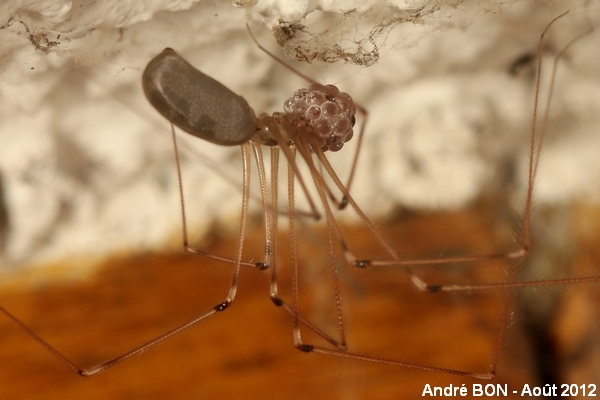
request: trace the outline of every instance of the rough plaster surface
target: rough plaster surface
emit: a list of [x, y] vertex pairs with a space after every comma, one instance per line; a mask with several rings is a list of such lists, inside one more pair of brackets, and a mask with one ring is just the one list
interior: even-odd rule
[[[317, 63], [317, 56], [311, 65], [290, 64], [322, 83], [335, 83], [369, 110], [365, 141], [353, 193], [366, 212], [379, 218], [399, 207], [415, 209], [443, 209], [463, 207], [494, 186], [523, 186], [534, 91], [533, 63], [525, 63], [511, 74], [511, 65], [528, 55], [535, 55], [539, 36], [548, 21], [568, 7], [574, 10], [550, 31], [544, 61], [547, 71], [558, 48], [599, 20], [599, 5], [569, 2], [430, 1], [238, 1], [234, 4], [190, 1], [115, 2], [21, 0], [0, 4], [0, 204], [7, 213], [1, 225], [2, 269], [6, 272], [16, 265], [62, 260], [77, 255], [155, 248], [179, 241], [180, 211], [169, 126], [146, 102], [140, 87], [140, 75], [148, 61], [165, 47], [174, 47], [195, 66], [245, 97], [257, 112], [279, 110], [283, 101], [306, 82], [262, 53], [251, 40], [244, 24], [248, 21], [259, 41], [271, 50], [276, 48], [272, 30], [287, 54], [306, 59], [306, 54], [333, 54], [362, 65]], [[560, 67], [536, 194], [537, 202], [599, 201], [600, 173], [600, 61], [597, 32], [576, 43]], [[217, 221], [234, 222], [239, 214], [241, 176], [239, 150], [186, 140], [183, 157], [184, 181], [191, 228], [198, 239]], [[346, 177], [351, 151], [331, 157], [341, 175]], [[297, 35], [281, 37], [293, 27]]]

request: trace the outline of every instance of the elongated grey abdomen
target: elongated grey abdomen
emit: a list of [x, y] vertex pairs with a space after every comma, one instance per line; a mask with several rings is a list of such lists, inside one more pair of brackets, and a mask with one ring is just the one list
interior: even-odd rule
[[245, 99], [239, 96], [217, 81], [196, 69], [170, 48], [166, 48], [148, 64], [143, 74], [142, 83], [145, 94], [150, 103], [168, 120], [181, 129], [195, 136], [216, 144], [229, 146], [238, 145], [248, 141], [253, 134], [258, 130], [256, 115]]

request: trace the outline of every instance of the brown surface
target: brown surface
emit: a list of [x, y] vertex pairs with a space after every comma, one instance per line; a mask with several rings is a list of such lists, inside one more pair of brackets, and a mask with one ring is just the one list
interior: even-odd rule
[[[291, 319], [268, 300], [268, 273], [244, 268], [238, 298], [230, 309], [131, 360], [92, 378], [82, 378], [70, 371], [4, 317], [0, 318], [0, 399], [125, 399], [204, 398], [379, 399], [420, 397], [424, 385], [470, 384], [487, 382], [303, 353], [293, 349]], [[0, 304], [10, 310], [78, 365], [91, 366], [149, 339], [224, 300], [231, 272], [224, 264], [212, 265], [203, 258], [184, 254], [150, 255], [110, 261], [90, 281], [35, 289], [4, 289], [0, 295]], [[485, 373], [498, 328], [501, 293], [479, 293], [460, 295], [428, 295], [415, 292], [399, 270], [358, 270], [342, 268], [344, 307], [349, 345], [357, 352]], [[496, 215], [483, 210], [464, 213], [405, 217], [386, 230], [402, 254], [416, 255], [444, 249], [451, 253], [466, 249], [483, 252], [504, 247], [511, 232], [498, 224]], [[554, 290], [569, 299], [555, 307], [562, 316], [553, 328], [564, 339], [558, 348], [569, 366], [568, 383], [590, 383], [589, 376], [597, 378], [597, 350], [597, 310], [584, 290]], [[311, 237], [300, 245], [304, 312], [330, 332], [335, 332], [329, 305], [329, 281], [312, 272], [327, 253], [320, 240]], [[509, 333], [495, 383], [508, 383], [510, 389], [520, 389], [524, 383], [536, 384], [536, 366], [517, 319]], [[582, 213], [572, 213], [585, 228], [578, 237], [578, 250], [572, 259], [587, 272], [599, 262], [600, 256], [594, 248], [600, 234], [599, 211], [587, 209]], [[502, 271], [492, 266], [482, 265], [467, 268], [445, 267], [446, 274], [433, 273], [435, 282], [459, 282], [471, 280], [502, 279]], [[358, 254], [378, 254], [360, 229], [346, 232]], [[251, 232], [248, 257], [260, 258], [260, 230]], [[227, 255], [235, 244], [231, 241], [216, 241], [209, 250]], [[597, 285], [574, 285], [570, 288], [594, 289]]]

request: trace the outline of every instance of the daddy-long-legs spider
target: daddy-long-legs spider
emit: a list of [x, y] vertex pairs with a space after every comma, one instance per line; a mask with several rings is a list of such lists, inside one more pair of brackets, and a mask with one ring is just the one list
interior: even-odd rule
[[[229, 314], [231, 311], [228, 311]], [[407, 324], [408, 324], [408, 323], [407, 322]]]
[[[292, 315], [294, 323], [294, 346], [303, 352], [313, 352], [365, 362], [438, 373], [484, 379], [494, 379], [511, 307], [511, 296], [513, 288], [592, 282], [599, 280], [598, 276], [551, 278], [528, 282], [517, 281], [517, 266], [528, 254], [530, 247], [531, 204], [541, 145], [545, 136], [548, 114], [544, 112], [539, 129], [537, 120], [543, 39], [553, 22], [564, 17], [565, 13], [552, 20], [541, 35], [538, 53], [536, 89], [530, 144], [525, 205], [514, 249], [479, 255], [465, 255], [411, 259], [400, 257], [353, 199], [350, 190], [364, 130], [359, 130], [357, 151], [352, 159], [348, 181], [345, 186], [324, 155], [325, 151], [339, 151], [351, 137], [357, 107], [349, 96], [331, 85], [324, 86], [315, 82], [307, 89], [300, 89], [284, 103], [284, 112], [256, 117], [246, 101], [194, 68], [171, 49], [166, 49], [151, 61], [144, 72], [143, 81], [145, 94], [152, 105], [171, 122], [194, 136], [221, 145], [241, 145], [244, 175], [241, 226], [235, 258], [222, 258], [190, 246], [187, 235], [183, 189], [181, 185], [184, 250], [229, 263], [233, 268], [233, 278], [227, 297], [210, 310], [178, 328], [130, 352], [83, 373], [96, 373], [226, 309], [232, 304], [237, 293], [241, 264], [261, 269], [271, 268], [270, 295], [272, 302]], [[343, 257], [348, 265], [359, 268], [370, 268], [378, 266], [397, 266], [419, 291], [431, 293], [502, 289], [510, 292], [503, 304], [490, 370], [482, 373], [369, 355], [349, 350], [346, 343], [344, 318], [336, 254]], [[299, 216], [325, 220], [338, 334], [330, 335], [315, 322], [301, 315], [299, 301], [299, 274], [296, 221]], [[508, 279], [490, 283], [431, 284], [414, 272], [412, 267], [487, 262], [502, 260], [509, 264], [507, 271]], [[285, 212], [289, 221], [291, 284], [291, 300], [284, 301], [279, 292], [277, 231], [278, 211], [278, 157], [281, 149], [288, 163], [288, 207]], [[259, 172], [265, 224], [265, 261], [253, 262], [244, 261], [242, 249], [245, 238], [249, 198], [251, 150], [253, 151]], [[360, 259], [356, 257], [332, 212], [333, 207], [343, 210], [347, 205], [356, 213], [376, 241], [384, 250], [388, 260]], [[323, 210], [318, 211], [306, 185], [306, 174], [302, 175], [296, 163], [296, 151], [306, 164], [317, 191]], [[296, 179], [308, 200], [309, 211], [296, 212], [294, 189]], [[263, 145], [271, 148], [271, 180], [265, 175], [263, 154], [259, 148]], [[327, 343], [314, 345], [302, 339], [302, 326]], [[182, 178], [174, 129], [173, 136], [180, 183]], [[575, 39], [555, 56], [558, 61]], [[553, 69], [550, 87], [550, 98], [555, 74]], [[340, 191], [341, 198], [336, 197], [334, 188]], [[545, 105], [547, 112], [550, 107], [550, 99]], [[334, 184], [326, 183], [328, 177]]]

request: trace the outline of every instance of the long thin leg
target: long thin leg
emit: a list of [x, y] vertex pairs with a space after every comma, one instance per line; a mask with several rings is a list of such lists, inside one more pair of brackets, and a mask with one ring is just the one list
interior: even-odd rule
[[[275, 255], [278, 254], [278, 185], [279, 163], [279, 147], [271, 146], [271, 175], [270, 179], [271, 185], [270, 191], [271, 195], [268, 199], [268, 194], [266, 178], [262, 153], [259, 146], [252, 142], [251, 143], [253, 147], [258, 165], [261, 190], [263, 196], [263, 207], [266, 218], [265, 227], [265, 231], [271, 231], [266, 236], [270, 237], [271, 248], [270, 257], [265, 256], [265, 263], [271, 267], [269, 296], [275, 305], [282, 308], [291, 315], [295, 322], [305, 327], [320, 337], [327, 342], [340, 349], [345, 349], [345, 342], [342, 330], [342, 342], [331, 337], [301, 315], [294, 307], [289, 305], [280, 297], [278, 287], [278, 264]], [[291, 198], [288, 193], [288, 201], [292, 203], [292, 211], [295, 217], [294, 207], [295, 203], [293, 185]], [[294, 173], [293, 167], [292, 169], [288, 163], [288, 173]], [[338, 298], [338, 307], [341, 311], [341, 302]], [[294, 156], [293, 150], [288, 153]]]
[[[394, 366], [461, 376], [467, 376], [482, 379], [493, 379], [494, 373], [481, 374], [464, 371], [429, 366], [370, 356], [348, 351], [345, 349], [345, 343], [337, 349], [333, 349], [304, 343], [301, 336], [300, 329], [301, 318], [300, 320], [298, 297], [299, 298], [297, 258], [297, 253], [295, 231], [295, 215], [293, 211], [294, 203], [293, 199], [294, 173], [288, 172], [288, 186], [289, 208], [291, 206], [289, 227], [290, 227], [292, 278], [292, 295], [293, 297], [292, 312], [294, 319], [294, 345], [300, 350], [307, 353], [312, 352], [357, 360], [389, 365]], [[343, 324], [340, 318], [340, 322], [343, 331]]]
[[[295, 203], [294, 183], [295, 179], [295, 170], [292, 164], [288, 162], [288, 198], [289, 220], [290, 250], [291, 254], [290, 261], [292, 273], [292, 312], [294, 323], [293, 333], [294, 341], [294, 345], [302, 351], [310, 351], [302, 344], [300, 324], [305, 322], [300, 320], [299, 301], [299, 287], [297, 245]], [[333, 343], [329, 340], [328, 341], [340, 349], [346, 349], [346, 344], [342, 314], [341, 299], [339, 288], [338, 277], [332, 235], [328, 228], [328, 243], [330, 259], [330, 264], [334, 279], [334, 285], [336, 309], [338, 320], [338, 325], [340, 340]], [[290, 147], [291, 154], [295, 157], [295, 151], [294, 147]], [[320, 190], [321, 201], [326, 203], [326, 200]], [[328, 213], [325, 219], [329, 220], [330, 216]], [[315, 327], [320, 332], [322, 331]]]
[[[558, 64], [569, 48], [580, 39], [594, 31], [594, 27], [578, 35], [563, 47], [554, 59], [551, 75], [550, 86], [539, 135], [537, 135], [537, 129], [539, 102], [539, 91], [541, 78], [542, 60], [544, 37], [554, 22], [566, 15], [568, 10], [551, 21], [541, 35], [538, 50], [538, 59], [536, 71], [536, 86], [532, 127], [529, 149], [528, 178], [527, 183], [528, 188], [525, 203], [525, 210], [517, 240], [517, 245], [514, 251], [484, 256], [476, 256], [476, 258], [449, 258], [438, 260], [419, 260], [419, 264], [430, 261], [432, 265], [441, 261], [455, 262], [466, 261], [475, 261], [493, 258], [513, 258], [520, 259], [527, 255], [530, 245], [531, 206], [535, 179], [543, 142], [547, 128], [550, 108]], [[534, 282], [512, 282], [471, 285], [437, 285], [434, 290], [449, 291], [459, 291], [480, 290], [502, 288], [516, 288], [534, 285], [537, 286], [582, 283], [599, 281], [600, 277], [591, 276], [572, 278], [539, 280]], [[518, 263], [514, 263], [512, 275], [516, 274], [516, 267]], [[383, 262], [379, 265], [387, 265]]]
[[[175, 130], [173, 124], [171, 124], [171, 130], [177, 169], [178, 182], [178, 186], [180, 197], [180, 202], [182, 222], [183, 250], [187, 252], [200, 255], [230, 264], [240, 263], [241, 265], [253, 267], [260, 269], [264, 269], [267, 267], [262, 263], [258, 263], [246, 261], [239, 259], [231, 258], [213, 254], [201, 249], [194, 247], [189, 244], [185, 206], [183, 185], [180, 161], [179, 153]], [[245, 164], [243, 168], [247, 168]]]
[[[269, 196], [264, 163], [264, 159], [261, 146], [253, 141], [249, 141], [254, 154], [257, 166], [261, 191], [261, 200], [263, 204], [264, 227], [265, 237], [265, 251], [263, 265], [263, 269], [272, 268], [272, 274], [276, 274], [276, 260], [273, 256], [276, 254], [277, 242], [277, 229], [276, 225], [277, 217], [277, 204], [273, 202], [269, 203]], [[273, 158], [270, 165], [273, 169]], [[273, 157], [273, 150], [270, 155]]]
[[[321, 202], [324, 206], [325, 212], [325, 220], [327, 228], [328, 242], [329, 263], [333, 282], [335, 304], [337, 319], [338, 331], [340, 338], [339, 342], [342, 348], [346, 348], [346, 339], [343, 318], [341, 294], [339, 284], [339, 275], [335, 255], [335, 250], [334, 246], [336, 239], [341, 238], [342, 235], [327, 202], [326, 194], [321, 184], [322, 178], [321, 174], [311, 165], [311, 174], [319, 195]], [[303, 148], [303, 152], [308, 150], [306, 144], [302, 140], [298, 142], [299, 148]], [[293, 191], [293, 175], [290, 179]]]
[[[279, 147], [271, 147], [271, 195], [270, 199], [271, 223], [273, 247], [275, 254], [277, 254], [278, 246], [278, 187], [279, 165]], [[272, 261], [272, 268], [270, 278], [270, 282], [269, 295], [272, 301], [278, 304], [279, 295], [278, 292], [277, 280], [278, 276], [278, 269], [276, 257]]]
[[[234, 264], [231, 284], [227, 296], [224, 301], [184, 323], [168, 331], [153, 339], [131, 349], [116, 357], [110, 359], [90, 368], [81, 368], [71, 361], [50, 344], [39, 336], [6, 309], [0, 306], [0, 312], [11, 320], [30, 336], [39, 343], [48, 351], [72, 370], [83, 376], [90, 376], [101, 372], [127, 359], [140, 354], [152, 347], [170, 338], [208, 318], [219, 312], [226, 310], [235, 298], [237, 291], [240, 271], [243, 246], [247, 224], [250, 180], [250, 147], [247, 143], [242, 146], [242, 151], [244, 175], [243, 197], [239, 238], [236, 253], [236, 261]], [[180, 194], [183, 195], [181, 187], [181, 175], [179, 162], [177, 162], [180, 187]]]
[[[250, 147], [247, 142], [242, 147], [242, 152], [244, 175], [242, 208], [239, 237], [236, 253], [237, 262], [234, 264], [231, 285], [226, 299], [212, 308], [187, 322], [159, 336], [152, 340], [130, 350], [118, 356], [89, 369], [80, 369], [66, 359], [40, 338], [19, 322], [20, 325], [37, 340], [40, 342], [62, 361], [81, 375], [88, 376], [101, 372], [126, 359], [144, 352], [151, 347], [183, 331], [217, 313], [226, 310], [234, 300], [236, 295], [238, 286], [243, 246], [247, 224], [250, 180]], [[180, 168], [178, 162], [178, 177], [181, 178]], [[180, 188], [180, 193], [183, 193]]]
[[[412, 260], [400, 258], [391, 247], [385, 241], [375, 225], [358, 206], [331, 166], [322, 152], [316, 151], [315, 153], [328, 174], [359, 216], [367, 226], [372, 234], [392, 258], [391, 260], [358, 260], [350, 251], [340, 233], [338, 238], [349, 262], [359, 267], [376, 266], [401, 266], [419, 290], [434, 292], [441, 291], [464, 291], [527, 286], [532, 284], [520, 282], [508, 282], [472, 285], [446, 285], [428, 284], [414, 274], [407, 266], [430, 265], [441, 265], [462, 262], [470, 262], [509, 259], [519, 260], [526, 256], [529, 250], [530, 242], [529, 232], [532, 195], [532, 190], [541, 144], [545, 131], [546, 123], [543, 124], [539, 140], [536, 135], [536, 124], [537, 118], [534, 117], [530, 145], [530, 159], [528, 175], [528, 192], [525, 204], [525, 210], [514, 250], [510, 251], [483, 255], [448, 257]], [[299, 143], [298, 147], [317, 181], [317, 187], [326, 187], [325, 183], [313, 164], [308, 147], [304, 148]], [[595, 281], [600, 279], [596, 277], [582, 277], [565, 279], [536, 281], [534, 285], [547, 285]], [[566, 46], [555, 58], [554, 76], [557, 63], [571, 45], [582, 36], [588, 34], [591, 30], [577, 37]], [[540, 41], [539, 53], [541, 56], [544, 36], [552, 23], [567, 13], [563, 13], [550, 23], [542, 35]], [[539, 90], [536, 90], [535, 109], [535, 116], [537, 114]], [[541, 61], [538, 65], [538, 79], [536, 83], [538, 89], [540, 84], [539, 79], [541, 67]], [[549, 111], [549, 102], [544, 115], [546, 121]], [[312, 147], [317, 144], [313, 139]], [[341, 232], [339, 228], [335, 228], [336, 232]], [[335, 219], [331, 223], [336, 224]]]

